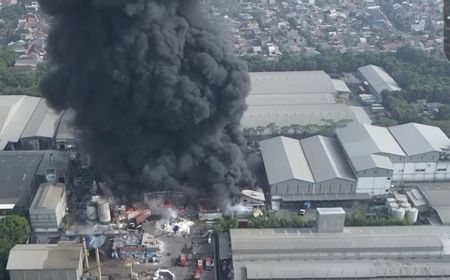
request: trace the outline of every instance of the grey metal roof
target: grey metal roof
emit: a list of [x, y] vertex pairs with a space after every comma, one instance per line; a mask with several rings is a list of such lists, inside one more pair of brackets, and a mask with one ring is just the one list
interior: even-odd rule
[[306, 193], [302, 194], [282, 194], [277, 196], [283, 201], [337, 201], [360, 200], [370, 200], [371, 198], [368, 193], [335, 193], [315, 194], [311, 194]]
[[367, 65], [362, 67], [358, 68], [358, 70], [363, 76], [367, 81], [376, 91], [379, 95], [383, 90], [396, 91], [402, 90], [401, 89], [392, 77], [382, 68], [378, 66], [372, 65]]
[[250, 73], [251, 83], [251, 88], [250, 95], [257, 94], [291, 94], [332, 93], [336, 93], [336, 90], [330, 76], [323, 71], [297, 71], [295, 72], [254, 72]]
[[444, 133], [440, 128], [433, 126], [415, 123], [410, 123], [406, 124], [400, 125], [389, 128], [390, 131], [405, 152], [408, 156], [417, 155], [429, 152], [442, 152], [442, 150], [450, 148], [450, 140]]
[[364, 109], [363, 107], [357, 106], [349, 106], [347, 107], [351, 110], [355, 117], [356, 121], [357, 122], [361, 124], [372, 124], [372, 121], [369, 115]]
[[42, 154], [15, 152], [11, 152], [0, 152], [0, 209], [13, 209], [16, 204], [23, 206], [27, 206], [34, 191], [32, 184], [34, 177], [44, 155]]
[[18, 142], [20, 138], [33, 137], [46, 137], [50, 138], [55, 135], [57, 122], [59, 115], [49, 108], [48, 107], [43, 99], [35, 97], [20, 95], [7, 96], [3, 95], [0, 98], [0, 150], [4, 149], [8, 142]]
[[419, 185], [420, 190], [431, 207], [437, 212], [442, 223], [446, 225], [450, 225], [450, 184], [447, 182], [437, 182], [435, 183], [431, 183], [427, 185], [423, 184]]
[[321, 136], [315, 136], [300, 140], [301, 144], [307, 160], [311, 169], [316, 182], [321, 182], [337, 178], [352, 181], [356, 181], [350, 166], [349, 165], [336, 140], [337, 139]]
[[76, 136], [77, 132], [77, 130], [74, 125], [75, 113], [76, 112], [72, 110], [68, 110], [63, 113], [63, 114], [60, 121], [56, 136], [56, 140], [59, 141], [70, 140], [74, 140]]
[[281, 94], [276, 93], [272, 94], [260, 94], [262, 95], [251, 94], [246, 98], [246, 102], [248, 106], [271, 106], [294, 105], [304, 105], [311, 104], [309, 105], [318, 104], [335, 104], [336, 102], [335, 97], [331, 94]]
[[337, 92], [347, 93], [351, 93], [352, 92], [348, 87], [344, 81], [339, 79], [332, 79], [332, 82]]
[[397, 142], [387, 128], [363, 124], [350, 123], [347, 127], [336, 129], [336, 134], [352, 164], [353, 168], [358, 171], [376, 167], [385, 168], [389, 167], [391, 163], [389, 165], [390, 160], [388, 157], [384, 157], [383, 154], [405, 156], [405, 154]]
[[246, 128], [255, 128], [258, 126], [265, 126], [270, 123], [274, 123], [281, 126], [296, 124], [302, 125], [313, 124], [325, 124], [325, 120], [331, 120], [335, 122], [346, 120], [354, 121], [356, 118], [346, 104], [300, 104], [294, 105], [278, 105], [256, 106], [249, 105], [248, 109], [244, 113], [243, 119], [241, 121], [241, 127]]
[[41, 99], [31, 118], [25, 128], [20, 138], [37, 137], [51, 138], [54, 137], [61, 114], [54, 111], [53, 109], [49, 108], [44, 99]]
[[[406, 279], [429, 279], [434, 276], [437, 279], [446, 279], [446, 276], [450, 275], [450, 268], [447, 264], [448, 259], [438, 259], [416, 258], [407, 260], [391, 259], [363, 260], [346, 260], [340, 259], [298, 262], [288, 261], [281, 262], [275, 261], [260, 263], [250, 263], [246, 264], [246, 278], [249, 279], [395, 279], [409, 277]], [[234, 279], [244, 279], [239, 271], [239, 276]]]
[[343, 208], [339, 207], [335, 207], [337, 208], [316, 208], [316, 211], [320, 214], [344, 214], [346, 213]]
[[[80, 262], [82, 259], [82, 245], [69, 242], [61, 242], [57, 244], [21, 244], [13, 247], [10, 252], [7, 265], [7, 270], [30, 270], [53, 269], [78, 269]], [[23, 261], [28, 260], [30, 261]]]
[[[245, 267], [248, 279], [291, 279], [308, 278], [349, 277], [354, 278], [357, 272], [360, 277], [382, 275], [409, 276], [427, 273], [441, 275], [444, 267], [446, 274], [450, 272], [447, 265], [450, 246], [448, 239], [450, 235], [450, 226], [391, 226], [389, 227], [346, 227], [342, 233], [318, 233], [313, 229], [231, 229], [230, 233], [235, 279], [245, 279], [240, 268]], [[409, 253], [414, 259], [404, 256]], [[416, 270], [417, 274], [414, 274], [414, 266]], [[378, 270], [373, 270], [376, 265]]]
[[314, 182], [313, 176], [302, 149], [299, 141], [295, 139], [294, 139], [281, 136], [269, 139], [260, 142], [260, 145], [269, 184], [274, 184], [293, 179], [301, 180], [307, 182]]
[[65, 192], [65, 185], [60, 183], [54, 184], [45, 183], [40, 185], [35, 195], [29, 210], [31, 214], [31, 212], [37, 209], [46, 209], [55, 210], [57, 206], [62, 199]]

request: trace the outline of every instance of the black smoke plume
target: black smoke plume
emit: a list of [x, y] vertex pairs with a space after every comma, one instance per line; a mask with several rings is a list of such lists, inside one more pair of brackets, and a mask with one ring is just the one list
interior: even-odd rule
[[238, 126], [246, 108], [245, 99], [249, 90], [249, 80], [246, 65], [234, 56], [229, 45], [220, 35], [202, 16], [196, 1], [186, 0], [40, 0], [41, 6], [52, 18], [52, 27], [48, 41], [48, 47], [51, 71], [41, 84], [43, 93], [53, 107], [60, 110], [71, 108], [76, 111], [75, 125], [83, 131], [84, 143], [98, 172], [113, 181], [118, 195], [128, 195], [142, 188], [153, 190], [194, 190], [198, 193], [216, 193], [229, 196], [241, 185], [249, 186], [254, 183], [244, 157], [246, 144]]

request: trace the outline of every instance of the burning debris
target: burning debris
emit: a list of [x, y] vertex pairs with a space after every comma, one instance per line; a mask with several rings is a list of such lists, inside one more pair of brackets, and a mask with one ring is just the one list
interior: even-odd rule
[[237, 194], [239, 185], [253, 186], [254, 182], [245, 160], [246, 144], [238, 126], [246, 108], [245, 99], [249, 90], [249, 80], [246, 65], [234, 56], [229, 45], [211, 25], [200, 14], [195, 0], [40, 0], [42, 8], [55, 19], [49, 37], [50, 73], [41, 84], [42, 90], [49, 103], [56, 109], [72, 109], [76, 112], [75, 125], [83, 131], [84, 144], [91, 157], [94, 166], [102, 178], [112, 178], [115, 194], [127, 197], [141, 189], [162, 190], [182, 190], [192, 194], [199, 193], [217, 193], [223, 202], [232, 194]]

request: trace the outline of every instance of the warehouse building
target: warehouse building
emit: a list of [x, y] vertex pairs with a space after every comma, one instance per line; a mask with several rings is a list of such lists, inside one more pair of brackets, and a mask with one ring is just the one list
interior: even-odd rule
[[290, 229], [286, 228], [268, 229], [230, 229], [231, 253], [235, 280], [270, 279], [408, 279], [448, 279], [450, 275], [450, 267], [447, 263], [450, 259], [450, 244], [448, 240], [450, 236], [450, 226], [392, 226], [388, 227], [345, 227], [342, 232], [319, 232], [315, 229]]
[[61, 228], [63, 219], [65, 215], [67, 206], [65, 185], [60, 183], [51, 184], [47, 183], [42, 183], [39, 187], [35, 195], [29, 210], [30, 221], [34, 232], [56, 232]]
[[337, 99], [350, 91], [343, 82], [330, 79], [330, 76], [323, 71], [299, 71], [297, 72], [258, 72], [250, 73], [251, 82], [252, 86], [249, 95], [246, 100], [248, 107], [241, 122], [242, 128], [256, 128], [260, 126], [264, 127], [271, 123], [281, 126], [316, 124], [320, 125], [325, 123], [327, 119], [335, 122], [344, 121], [359, 121], [353, 112], [347, 105], [337, 102]]
[[57, 244], [25, 244], [15, 245], [10, 251], [7, 266], [11, 280], [40, 280], [44, 279], [49, 280], [80, 280], [83, 274], [83, 250], [82, 245], [70, 242], [60, 242]]
[[338, 128], [336, 131], [337, 138], [340, 144], [343, 149], [357, 179], [357, 193], [368, 193], [372, 196], [385, 194], [391, 187], [394, 174], [401, 173], [406, 156], [404, 152], [387, 128], [368, 125], [351, 124], [344, 128]]
[[316, 136], [304, 139], [300, 141], [295, 139], [280, 136], [260, 142], [261, 150], [270, 188], [272, 206], [281, 204], [284, 207], [296, 207], [302, 202], [325, 201], [335, 201], [369, 199], [369, 195], [365, 193], [356, 193], [356, 187], [357, 183], [350, 167], [342, 153], [336, 140], [332, 138], [321, 136]]
[[364, 83], [369, 90], [371, 94], [375, 95], [380, 101], [382, 98], [382, 93], [384, 90], [391, 91], [400, 91], [401, 89], [392, 77], [382, 68], [378, 66], [372, 65], [368, 65], [358, 68], [358, 73], [360, 77], [364, 82]]
[[440, 128], [432, 126], [414, 123], [409, 123], [388, 128], [391, 133], [402, 148], [407, 156], [402, 169], [398, 176], [394, 176], [394, 180], [403, 182], [414, 181], [427, 181], [446, 180], [450, 179], [450, 141]]
[[27, 212], [37, 188], [39, 184], [46, 181], [47, 172], [51, 169], [56, 171], [57, 180], [63, 183], [67, 161], [67, 153], [58, 151], [0, 151], [0, 216], [12, 211]]

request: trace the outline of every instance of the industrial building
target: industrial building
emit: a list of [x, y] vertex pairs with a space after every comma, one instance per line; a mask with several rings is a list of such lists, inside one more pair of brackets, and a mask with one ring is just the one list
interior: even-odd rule
[[439, 128], [415, 123], [406, 124], [387, 128], [363, 124], [352, 123], [345, 127], [336, 129], [337, 139], [319, 136], [298, 140], [280, 136], [259, 142], [270, 188], [272, 205], [284, 204], [285, 206], [303, 201], [337, 201], [370, 199], [370, 197], [386, 194], [393, 186], [412, 182], [441, 181], [450, 179], [450, 141], [447, 137]]
[[358, 181], [357, 188], [357, 193], [370, 193], [372, 196], [385, 194], [391, 187], [394, 173], [401, 172], [403, 164], [406, 158], [405, 153], [387, 128], [368, 125], [351, 124], [344, 128], [338, 128], [336, 131], [337, 138], [347, 157]]
[[63, 219], [66, 213], [66, 208], [67, 204], [66, 197], [65, 185], [60, 183], [42, 183], [39, 187], [33, 200], [29, 210], [29, 215], [32, 228], [36, 232], [56, 232], [61, 228]]
[[65, 171], [67, 162], [67, 153], [59, 151], [0, 151], [0, 216], [12, 211], [27, 212], [34, 195], [39, 184], [45, 182], [47, 173], [50, 169], [56, 171], [57, 181], [64, 182]]
[[380, 101], [382, 98], [382, 93], [384, 90], [391, 91], [400, 91], [401, 89], [392, 77], [382, 68], [378, 66], [372, 65], [368, 65], [358, 68], [358, 73], [364, 84], [368, 88], [370, 93], [377, 97]]
[[[55, 144], [56, 136], [59, 135], [60, 141], [68, 141], [73, 139], [74, 135], [69, 133], [72, 128], [68, 123], [71, 118], [61, 118], [66, 114], [56, 112], [47, 105], [46, 100], [42, 98], [22, 95], [2, 95], [0, 98], [0, 150], [46, 150], [55, 148]], [[64, 131], [58, 133], [61, 125]]]
[[44, 279], [49, 280], [80, 280], [83, 274], [83, 248], [81, 244], [70, 242], [60, 242], [57, 244], [25, 244], [15, 245], [10, 251], [7, 266], [11, 280], [40, 280]]
[[388, 128], [404, 151], [406, 155], [405, 161], [401, 168], [402, 172], [397, 172], [394, 175], [394, 180], [403, 182], [416, 181], [425, 181], [446, 180], [450, 179], [450, 140], [440, 128], [432, 126], [414, 123], [409, 123]]
[[316, 136], [304, 139], [300, 141], [295, 139], [280, 136], [260, 142], [260, 145], [271, 193], [272, 207], [283, 204], [283, 206], [296, 205], [301, 201], [333, 201], [367, 199], [371, 197], [366, 193], [357, 193], [356, 188], [357, 182], [350, 167], [340, 149], [336, 140], [332, 138], [321, 136]]
[[450, 267], [448, 263], [450, 259], [450, 246], [448, 240], [450, 236], [450, 226], [391, 226], [389, 227], [345, 227], [342, 232], [319, 232], [315, 229], [306, 228], [298, 229], [279, 228], [275, 229], [230, 229], [231, 253], [235, 280], [252, 279], [389, 279], [448, 279], [450, 275]]
[[[349, 93], [350, 91], [344, 82], [331, 79], [331, 77], [323, 71], [299, 71], [297, 72], [258, 72], [250, 73], [251, 83], [252, 87], [246, 101], [248, 108], [243, 117], [240, 125], [244, 128], [257, 128], [259, 125], [264, 127], [271, 123], [274, 123], [279, 126], [318, 124], [324, 124], [327, 119], [335, 122], [344, 121], [359, 121], [359, 116], [355, 116], [352, 110], [345, 104], [339, 103], [338, 100], [344, 93]], [[366, 113], [365, 119], [369, 118]]]

